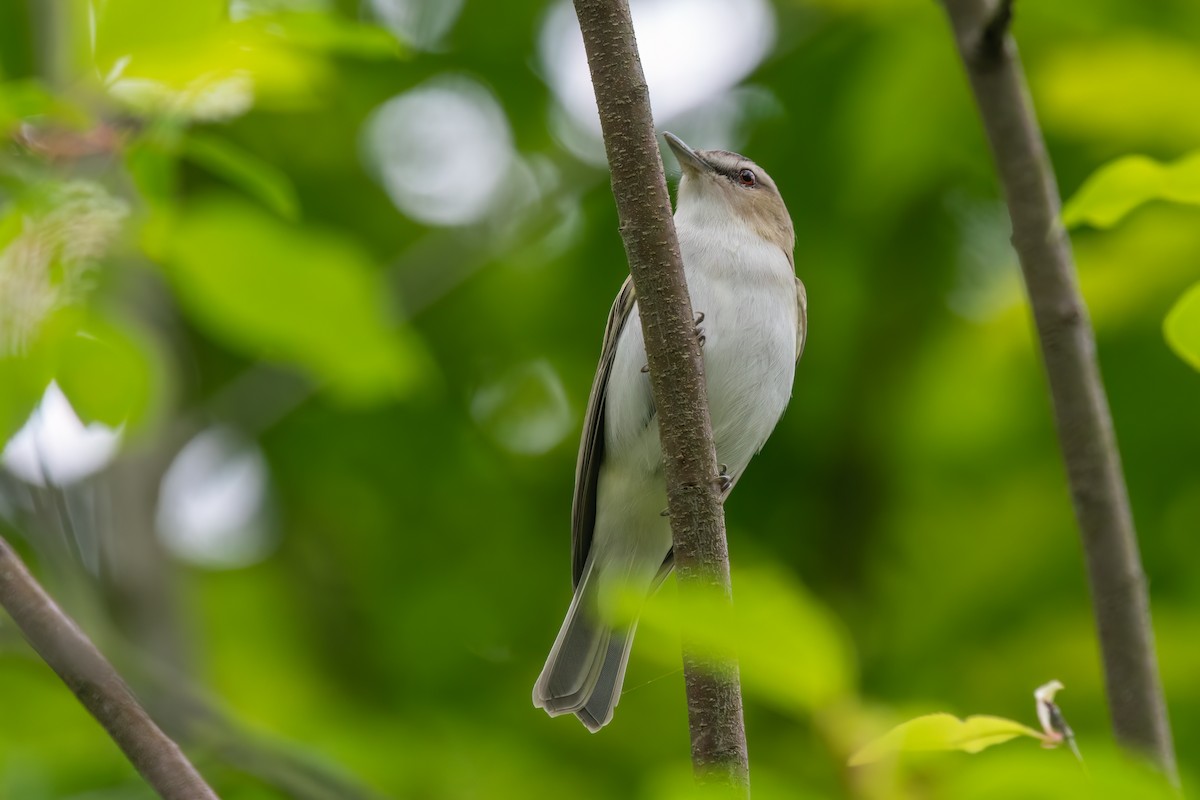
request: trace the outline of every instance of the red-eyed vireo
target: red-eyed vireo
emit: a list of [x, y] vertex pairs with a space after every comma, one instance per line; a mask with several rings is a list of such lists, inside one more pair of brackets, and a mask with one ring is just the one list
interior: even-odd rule
[[[593, 732], [608, 723], [618, 702], [636, 624], [613, 622], [612, 612], [631, 591], [635, 597], [647, 597], [672, 569], [672, 538], [666, 509], [666, 494], [656, 414], [647, 372], [642, 329], [631, 280], [626, 280], [609, 314], [600, 361], [587, 408], [576, 474], [572, 529], [574, 598], [533, 691], [533, 703], [553, 716], [572, 712]], [[682, 169], [674, 219], [690, 296], [697, 316], [717, 459], [722, 465], [723, 490], [727, 493], [765, 442], [784, 411], [792, 391], [794, 372], [806, 336], [806, 293], [793, 268], [794, 227], [775, 183], [759, 166], [740, 155], [722, 150], [695, 151], [669, 132], [665, 136]]]

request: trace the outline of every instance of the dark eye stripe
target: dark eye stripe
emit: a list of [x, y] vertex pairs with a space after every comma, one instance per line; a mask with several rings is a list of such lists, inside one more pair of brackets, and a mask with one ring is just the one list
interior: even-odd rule
[[752, 167], [747, 165], [746, 162], [741, 162], [729, 167], [715, 168], [718, 173], [736, 182], [739, 181], [740, 175], [743, 171], [749, 170], [754, 173], [757, 180], [758, 172]]

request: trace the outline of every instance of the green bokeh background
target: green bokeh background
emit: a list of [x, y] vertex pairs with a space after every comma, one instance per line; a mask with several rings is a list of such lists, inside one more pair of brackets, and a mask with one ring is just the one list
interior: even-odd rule
[[[5, 477], [2, 526], [52, 592], [83, 623], [224, 797], [669, 797], [689, 794], [686, 707], [668, 626], [641, 631], [615, 721], [599, 735], [531, 708], [529, 693], [569, 599], [569, 514], [577, 437], [608, 307], [626, 273], [606, 172], [565, 146], [538, 47], [549, 4], [467, 2], [437, 42], [397, 42], [353, 2], [303, 3], [309, 17], [288, 16], [286, 3], [236, 3], [249, 20], [230, 27], [223, 3], [100, 2], [92, 51], [86, 3], [5, 0], [0, 6], [1, 245], [65, 204], [63, 185], [86, 180], [127, 211], [71, 299], [43, 321], [22, 350], [0, 353], [0, 434], [17, 430], [53, 374], [84, 419], [125, 425], [124, 447], [109, 467], [55, 493]], [[1142, 796], [1141, 775], [1115, 762], [1082, 560], [1035, 342], [988, 153], [941, 8], [931, 0], [776, 0], [774, 46], [727, 107], [732, 140], [693, 142], [745, 152], [773, 174], [797, 223], [796, 268], [808, 287], [810, 334], [790, 409], [726, 507], [732, 559], [748, 582], [759, 576], [804, 610], [755, 627], [749, 649], [784, 652], [800, 685], [816, 668], [837, 690], [788, 695], [786, 670], [747, 679], [747, 724], [756, 794], [767, 797], [1064, 797], [1059, 781], [1085, 796]], [[1163, 341], [1163, 317], [1200, 274], [1200, 209], [1155, 201], [1108, 230], [1072, 231], [1149, 577], [1161, 667], [1184, 779], [1200, 770], [1200, 376]], [[1186, 0], [1018, 3], [1015, 32], [1064, 196], [1106, 161], [1131, 152], [1170, 162], [1200, 146], [1200, 6]], [[364, 123], [389, 98], [448, 79], [475, 81], [500, 104], [519, 160], [482, 218], [446, 228], [403, 215], [364, 164]], [[0, 799], [147, 797], [120, 753], [5, 620], [0, 622]], [[220, 424], [260, 447], [269, 470], [268, 547], [227, 569], [173, 555], [153, 534], [156, 487], [175, 453], [197, 430]], [[1032, 689], [1055, 677], [1068, 687], [1059, 700], [1097, 777], [1088, 785], [1066, 755], [1022, 740], [973, 756], [956, 753], [863, 771], [844, 767], [848, 754], [893, 723], [930, 711], [996, 714], [1034, 724]], [[199, 74], [252, 81], [248, 106], [207, 115], [178, 91]], [[160, 82], [159, 100], [121, 101], [99, 79], [130, 52], [127, 73]], [[56, 499], [70, 505], [84, 558], [64, 546]], [[116, 132], [110, 145], [70, 151], [99, 126]], [[75, 262], [64, 250], [46, 264], [61, 285]], [[431, 163], [419, 177], [434, 186], [460, 177]], [[95, 202], [67, 220], [80, 231], [95, 223]]]

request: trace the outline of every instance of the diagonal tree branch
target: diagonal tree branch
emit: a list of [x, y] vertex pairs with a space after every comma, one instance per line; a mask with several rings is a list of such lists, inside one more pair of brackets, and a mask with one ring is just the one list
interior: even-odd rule
[[1070, 242], [1060, 221], [1060, 197], [1036, 117], [1028, 97], [1022, 66], [1009, 31], [1013, 0], [943, 0], [988, 137], [1012, 221], [1014, 245], [1022, 267], [1052, 395], [1057, 428], [1086, 559], [1115, 735], [1122, 745], [1148, 754], [1173, 781], [1177, 780], [1171, 734], [1157, 669], [1147, 589], [1108, 403], [1096, 360], [1094, 334], [1078, 287]]
[[[694, 323], [643, 73], [626, 0], [574, 0], [596, 95], [623, 240], [639, 303], [653, 395], [658, 412], [676, 569], [681, 590], [716, 587], [732, 602], [723, 510], [716, 490], [717, 466], [699, 348], [693, 329]], [[693, 765], [699, 778], [727, 783], [749, 795], [748, 764], [737, 663], [731, 659], [720, 661], [700, 656], [685, 629], [683, 647]]]
[[164, 800], [217, 800], [217, 796], [187, 759], [177, 745], [162, 732], [146, 713], [110, 664], [80, 629], [54, 602], [36, 581], [7, 541], [0, 537], [0, 605], [8, 612], [32, 647], [61, 678], [87, 709], [102, 725], [138, 771]]

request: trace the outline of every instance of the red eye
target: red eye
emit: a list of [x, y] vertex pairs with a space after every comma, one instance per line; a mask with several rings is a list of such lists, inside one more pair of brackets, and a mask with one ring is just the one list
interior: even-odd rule
[[756, 185], [756, 178], [754, 173], [750, 169], [745, 169], [740, 172], [738, 177], [740, 184], [746, 187], [752, 187]]

